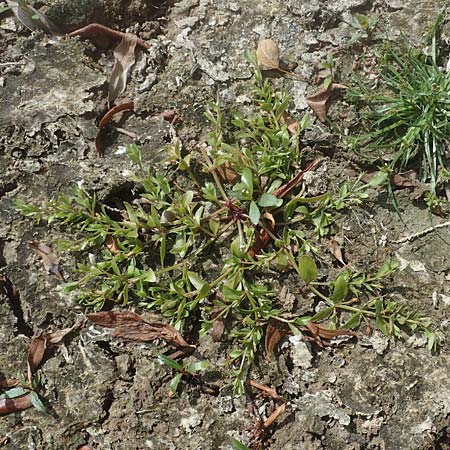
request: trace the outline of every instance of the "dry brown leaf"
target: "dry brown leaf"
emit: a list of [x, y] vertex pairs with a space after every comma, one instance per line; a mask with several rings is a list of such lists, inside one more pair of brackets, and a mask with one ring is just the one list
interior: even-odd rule
[[125, 34], [120, 43], [114, 51], [115, 63], [112, 71], [109, 85], [108, 98], [109, 105], [112, 105], [118, 96], [123, 93], [126, 87], [128, 71], [135, 61], [135, 50], [137, 41], [137, 37], [132, 34]]
[[4, 389], [8, 389], [16, 386], [19, 384], [19, 380], [15, 378], [7, 378], [0, 374], [0, 387]]
[[256, 53], [259, 67], [262, 71], [263, 70], [279, 69], [279, 65], [280, 51], [278, 45], [274, 40], [270, 39], [264, 39], [259, 42]]
[[214, 342], [218, 342], [221, 341], [223, 335], [225, 330], [225, 322], [223, 318], [219, 318], [219, 319], [214, 320], [211, 332], [211, 336]]
[[177, 330], [168, 324], [156, 322], [147, 322], [139, 315], [130, 311], [105, 311], [103, 312], [91, 313], [87, 315], [87, 318], [98, 325], [110, 328], [114, 328], [113, 336], [133, 340], [146, 342], [158, 339], [162, 339], [180, 347], [185, 347], [194, 348], [194, 346], [188, 344]]
[[6, 398], [0, 399], [0, 416], [9, 414], [15, 412], [24, 410], [29, 408], [33, 405], [31, 399], [29, 395], [24, 395], [24, 396], [12, 398]]
[[333, 256], [343, 265], [345, 265], [345, 263], [343, 259], [343, 256], [341, 247], [342, 243], [341, 242], [340, 243], [338, 238], [334, 238], [329, 241], [329, 249]]
[[51, 344], [56, 345], [60, 344], [66, 336], [72, 332], [77, 330], [78, 329], [83, 325], [83, 321], [81, 320], [77, 320], [73, 326], [71, 327], [56, 331], [51, 333], [46, 336], [47, 342], [47, 343]]
[[216, 170], [219, 175], [223, 181], [224, 181], [231, 184], [235, 184], [240, 178], [239, 174], [232, 168], [230, 162], [229, 163], [228, 161], [223, 164], [217, 167]]
[[28, 381], [31, 382], [32, 377], [41, 363], [44, 356], [45, 351], [47, 342], [46, 343], [46, 339], [42, 334], [32, 340], [28, 350], [27, 363], [28, 361]]
[[105, 240], [105, 244], [107, 248], [112, 252], [110, 253], [116, 254], [120, 252], [120, 250], [114, 237], [110, 235], [109, 234]]
[[103, 139], [106, 128], [116, 114], [123, 111], [134, 111], [134, 102], [126, 102], [121, 104], [114, 106], [107, 111], [101, 118], [99, 124], [99, 128], [98, 133], [95, 139], [95, 144], [97, 152], [100, 156], [103, 156]]
[[306, 101], [320, 121], [324, 122], [326, 119], [328, 107], [327, 106], [328, 101], [333, 93], [337, 90], [344, 89], [348, 88], [344, 85], [336, 83], [332, 83], [328, 88], [323, 88], [311, 95], [306, 97]]
[[288, 114], [284, 113], [283, 118], [284, 123], [287, 124], [288, 131], [292, 134], [295, 135], [298, 131], [299, 127], [299, 123], [295, 119], [291, 118]]
[[62, 272], [59, 267], [59, 259], [49, 246], [45, 244], [29, 240], [27, 243], [28, 247], [35, 251], [35, 252], [42, 260], [43, 265], [48, 274], [56, 275], [59, 278], [64, 281], [64, 278]]
[[271, 354], [272, 355], [275, 348], [278, 344], [281, 338], [289, 334], [289, 330], [286, 329], [286, 325], [274, 319], [270, 319], [266, 329], [265, 338], [265, 342], [266, 358], [270, 360]]
[[314, 323], [316, 322], [309, 321], [306, 325], [306, 329], [310, 332], [316, 342], [320, 345], [322, 344], [322, 339], [329, 341], [334, 338], [340, 336], [354, 336], [358, 335], [354, 331], [341, 329], [336, 330], [334, 329], [329, 329], [322, 324]]

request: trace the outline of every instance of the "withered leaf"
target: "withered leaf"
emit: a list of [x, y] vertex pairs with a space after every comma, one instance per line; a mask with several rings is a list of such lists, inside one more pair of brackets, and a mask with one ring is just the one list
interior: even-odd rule
[[31, 382], [32, 377], [41, 363], [44, 356], [45, 351], [47, 344], [46, 339], [42, 334], [33, 339], [29, 347], [28, 352], [27, 358], [28, 366], [28, 381]]
[[5, 375], [0, 374], [0, 387], [4, 389], [8, 389], [16, 386], [19, 384], [19, 380], [15, 378], [7, 378], [3, 376]]
[[71, 327], [60, 330], [55, 331], [51, 333], [46, 336], [47, 342], [47, 343], [51, 344], [56, 345], [60, 344], [66, 336], [80, 328], [83, 324], [83, 320], [77, 320], [73, 326]]
[[137, 41], [137, 37], [132, 34], [125, 34], [121, 41], [114, 51], [115, 63], [112, 71], [109, 85], [108, 98], [109, 105], [112, 105], [117, 97], [122, 93], [123, 93], [126, 87], [128, 71], [135, 61], [135, 50]]
[[261, 70], [279, 69], [279, 63], [280, 51], [278, 45], [274, 40], [270, 39], [265, 39], [260, 41], [259, 41], [256, 53], [259, 66]]
[[95, 145], [97, 150], [97, 153], [101, 156], [103, 156], [103, 148], [102, 142], [105, 130], [107, 126], [111, 121], [114, 116], [118, 113], [124, 111], [132, 111], [134, 108], [134, 102], [126, 102], [115, 106], [108, 110], [102, 117], [99, 123], [99, 130], [96, 137], [95, 141]]
[[299, 126], [299, 122], [294, 119], [290, 117], [287, 113], [284, 113], [283, 118], [284, 123], [286, 123], [289, 132], [294, 135], [298, 132]]
[[147, 322], [139, 315], [130, 311], [102, 311], [104, 312], [91, 313], [87, 315], [87, 318], [98, 325], [110, 328], [114, 328], [113, 336], [131, 340], [141, 341], [146, 342], [158, 339], [162, 339], [180, 347], [188, 347], [193, 348], [194, 346], [189, 345], [175, 328], [167, 324], [158, 322]]
[[0, 399], [0, 416], [9, 414], [15, 412], [24, 410], [30, 408], [32, 405], [31, 397], [28, 395], [24, 395], [24, 396], [12, 398], [6, 398]]
[[230, 162], [228, 161], [223, 164], [217, 167], [216, 170], [219, 175], [223, 181], [224, 181], [231, 184], [235, 184], [240, 178], [239, 174], [232, 168]]
[[214, 342], [220, 342], [224, 333], [225, 329], [225, 323], [223, 318], [221, 316], [221, 318], [214, 320], [211, 332], [211, 336]]
[[310, 96], [306, 97], [306, 101], [320, 121], [324, 122], [326, 119], [328, 108], [328, 101], [333, 93], [337, 90], [348, 88], [344, 85], [336, 83], [331, 83], [328, 88], [323, 88], [319, 90]]
[[344, 263], [343, 256], [341, 246], [341, 242], [339, 242], [339, 239], [334, 238], [329, 241], [329, 249], [333, 256], [343, 265], [345, 265], [345, 261]]
[[327, 340], [327, 341], [339, 336], [354, 336], [358, 335], [353, 331], [349, 330], [338, 329], [336, 330], [332, 329], [328, 329], [325, 325], [316, 323], [311, 321], [309, 321], [306, 325], [307, 330], [309, 331], [317, 343], [321, 345], [322, 339]]
[[109, 234], [105, 240], [105, 244], [108, 249], [114, 254], [117, 254], [120, 250], [114, 237], [110, 235]]
[[286, 325], [281, 322], [271, 318], [266, 328], [265, 339], [265, 344], [266, 356], [269, 360], [275, 348], [278, 344], [282, 337], [283, 337], [291, 333], [286, 329]]
[[27, 242], [28, 247], [35, 251], [35, 252], [42, 260], [43, 265], [48, 274], [54, 275], [64, 281], [64, 278], [62, 272], [59, 267], [59, 259], [48, 245], [31, 240]]

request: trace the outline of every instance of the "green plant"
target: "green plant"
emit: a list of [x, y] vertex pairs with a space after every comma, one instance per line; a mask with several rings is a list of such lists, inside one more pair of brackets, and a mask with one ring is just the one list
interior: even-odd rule
[[195, 379], [199, 373], [205, 370], [209, 367], [209, 363], [206, 361], [198, 361], [192, 362], [188, 361], [180, 363], [164, 355], [159, 355], [159, 360], [166, 365], [172, 369], [177, 372], [170, 382], [170, 388], [173, 395], [177, 395], [178, 388], [181, 380], [184, 379], [188, 381]]
[[19, 384], [21, 385], [9, 389], [0, 395], [0, 399], [17, 399], [23, 397], [29, 397], [32, 406], [38, 410], [42, 412], [46, 412], [47, 410], [43, 402], [40, 394], [42, 393], [42, 385], [43, 383], [41, 371], [36, 371], [33, 375], [29, 384], [23, 375], [24, 374], [19, 374]]
[[[375, 320], [382, 331], [398, 336], [400, 328], [411, 330], [409, 316], [400, 316], [404, 312], [384, 304], [380, 276], [371, 277], [362, 272], [346, 272], [347, 292], [359, 292], [362, 305], [357, 308], [351, 298], [345, 295], [338, 299], [334, 291], [345, 283], [342, 278], [317, 284], [317, 275], [307, 283], [317, 302], [317, 312], [305, 317], [289, 314], [281, 309], [271, 279], [282, 271], [294, 269], [301, 275], [306, 253], [320, 259], [323, 246], [321, 239], [333, 229], [337, 217], [348, 208], [361, 204], [367, 198], [366, 189], [386, 179], [383, 173], [366, 185], [358, 179], [352, 183], [344, 183], [337, 192], [310, 197], [301, 186], [305, 164], [300, 157], [300, 134], [308, 124], [306, 116], [299, 121], [295, 130], [290, 128], [289, 97], [283, 92], [275, 91], [257, 68], [255, 57], [251, 55], [255, 73], [252, 88], [254, 103], [252, 113], [234, 115], [231, 126], [225, 126], [223, 113], [218, 104], [211, 104], [206, 113], [212, 129], [207, 136], [207, 143], [186, 155], [179, 140], [167, 150], [167, 164], [158, 171], [144, 167], [139, 149], [134, 144], [128, 147], [128, 154], [135, 167], [135, 200], [131, 203], [123, 202], [123, 209], [111, 211], [93, 195], [80, 188], [71, 196], [64, 195], [39, 207], [17, 201], [16, 206], [24, 215], [69, 226], [75, 238], [55, 243], [62, 249], [77, 252], [79, 262], [76, 269], [77, 279], [65, 285], [67, 291], [74, 290], [83, 304], [98, 310], [107, 305], [132, 303], [142, 308], [156, 310], [180, 331], [187, 332], [196, 322], [201, 321], [200, 337], [211, 331], [216, 323], [226, 320], [232, 324], [231, 331], [223, 336], [233, 345], [228, 361], [233, 370], [235, 392], [242, 392], [247, 373], [256, 357], [269, 320], [283, 322], [296, 334], [312, 320], [330, 319], [331, 327], [343, 325], [350, 320], [353, 329], [362, 321]], [[177, 384], [188, 369], [175, 361], [171, 367], [179, 372], [172, 383]], [[382, 326], [393, 316], [406, 318], [393, 320], [397, 328]], [[322, 269], [327, 274], [330, 266]]]
[[367, 116], [369, 127], [368, 132], [359, 137], [356, 142], [358, 146], [375, 153], [378, 158], [389, 161], [389, 168], [398, 173], [419, 160], [422, 174], [422, 181], [431, 183], [431, 191], [435, 192], [440, 171], [447, 168], [446, 150], [450, 136], [450, 123], [448, 119], [450, 112], [450, 73], [438, 65], [439, 58], [437, 41], [439, 29], [442, 19], [441, 13], [431, 29], [431, 56], [426, 55], [405, 42], [400, 49], [395, 48], [392, 43], [385, 44], [377, 54], [380, 71], [380, 88], [383, 92], [379, 93], [361, 83], [358, 90], [350, 90], [350, 96], [356, 101], [361, 101], [368, 106]]

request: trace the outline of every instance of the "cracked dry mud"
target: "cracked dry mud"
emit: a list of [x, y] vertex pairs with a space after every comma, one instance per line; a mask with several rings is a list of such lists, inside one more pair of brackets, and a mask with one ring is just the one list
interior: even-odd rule
[[[356, 266], [375, 265], [395, 253], [403, 263], [388, 287], [395, 296], [432, 318], [443, 339], [439, 354], [431, 355], [419, 334], [398, 342], [377, 334], [321, 350], [304, 341], [286, 340], [278, 357], [269, 362], [261, 360], [254, 372], [259, 382], [272, 386], [289, 398], [286, 412], [273, 427], [272, 450], [434, 450], [450, 448], [450, 353], [449, 349], [450, 265], [447, 228], [403, 244], [390, 244], [400, 237], [430, 227], [427, 209], [413, 204], [404, 190], [398, 196], [404, 224], [381, 196], [373, 206], [352, 211], [339, 225], [346, 228], [348, 258]], [[115, 151], [132, 140], [121, 134], [110, 135], [103, 159], [95, 152], [96, 118], [105, 101], [108, 78], [113, 62], [111, 49], [98, 49], [91, 41], [65, 38], [58, 40], [24, 30], [5, 14], [0, 19], [0, 274], [9, 278], [20, 293], [13, 301], [0, 292], [0, 373], [10, 378], [26, 368], [26, 353], [31, 337], [43, 330], [69, 327], [85, 312], [73, 296], [61, 293], [58, 279], [47, 275], [26, 242], [31, 239], [49, 243], [61, 236], [57, 228], [33, 225], [13, 210], [12, 201], [16, 196], [36, 204], [69, 190], [81, 181], [111, 205], [129, 190], [130, 161]], [[208, 128], [202, 114], [206, 104], [218, 96], [226, 108], [245, 103], [251, 73], [244, 56], [262, 38], [271, 37], [280, 44], [284, 63], [308, 80], [330, 50], [335, 51], [344, 80], [351, 75], [352, 54], [345, 54], [345, 46], [355, 29], [350, 26], [353, 13], [379, 14], [382, 36], [397, 39], [403, 30], [413, 42], [422, 43], [424, 24], [434, 19], [441, 7], [441, 1], [299, 0], [236, 1], [182, 0], [171, 4], [143, 1], [49, 0], [48, 16], [68, 30], [94, 21], [129, 29], [150, 43], [150, 50], [138, 52], [124, 97], [135, 101], [135, 114], [124, 117], [119, 125], [136, 134], [146, 163], [153, 165], [164, 158], [162, 150], [173, 137], [173, 130], [159, 113], [174, 108], [184, 120], [176, 129], [186, 148], [202, 141]], [[67, 343], [67, 354], [57, 349], [43, 366], [49, 411], [46, 415], [33, 409], [0, 418], [0, 449], [76, 450], [84, 444], [103, 450], [230, 449], [230, 436], [248, 443], [245, 427], [251, 423], [244, 397], [235, 397], [226, 385], [216, 397], [186, 387], [177, 399], [168, 397], [168, 373], [155, 356], [165, 350], [165, 345], [126, 343], [110, 337], [110, 333], [92, 326], [84, 328]], [[328, 126], [316, 124], [305, 136], [307, 146], [327, 157], [328, 175], [346, 170], [352, 157], [347, 155]], [[212, 363], [205, 380], [223, 386], [227, 346], [207, 338], [200, 342], [195, 355]], [[273, 82], [285, 86], [293, 99], [293, 107], [299, 116], [306, 108], [304, 96], [316, 87], [287, 77], [275, 77]], [[330, 113], [334, 121], [349, 106], [342, 102], [334, 104]], [[74, 262], [70, 255], [61, 255], [62, 267], [69, 273]], [[283, 279], [294, 295], [298, 293], [296, 277]]]

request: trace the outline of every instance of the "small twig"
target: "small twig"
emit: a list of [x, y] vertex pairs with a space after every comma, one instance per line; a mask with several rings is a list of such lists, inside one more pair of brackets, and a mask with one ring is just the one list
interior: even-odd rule
[[[76, 30], [68, 34], [69, 37], [78, 36], [89, 38], [94, 37], [100, 35], [107, 36], [113, 39], [122, 40], [127, 34], [116, 30], [112, 29], [97, 23], [93, 23], [86, 26]], [[151, 48], [149, 44], [143, 40], [138, 37], [136, 43], [142, 47], [147, 48], [145, 49]]]
[[286, 403], [284, 403], [278, 407], [268, 418], [264, 423], [263, 425], [264, 429], [266, 429], [270, 427], [276, 420], [279, 416], [285, 412], [286, 407]]
[[430, 227], [426, 229], [412, 234], [400, 239], [394, 241], [390, 241], [391, 243], [398, 244], [408, 242], [415, 239], [419, 237], [421, 237], [434, 231], [437, 229], [442, 228], [449, 226], [450, 226], [450, 221], [448, 221]]
[[131, 138], [134, 140], [137, 140], [138, 136], [136, 133], [126, 130], [126, 129], [115, 126], [111, 126], [111, 128], [118, 132]]
[[275, 390], [275, 389], [269, 387], [261, 384], [253, 380], [248, 380], [249, 385], [262, 391], [272, 398], [279, 400], [284, 400]]

